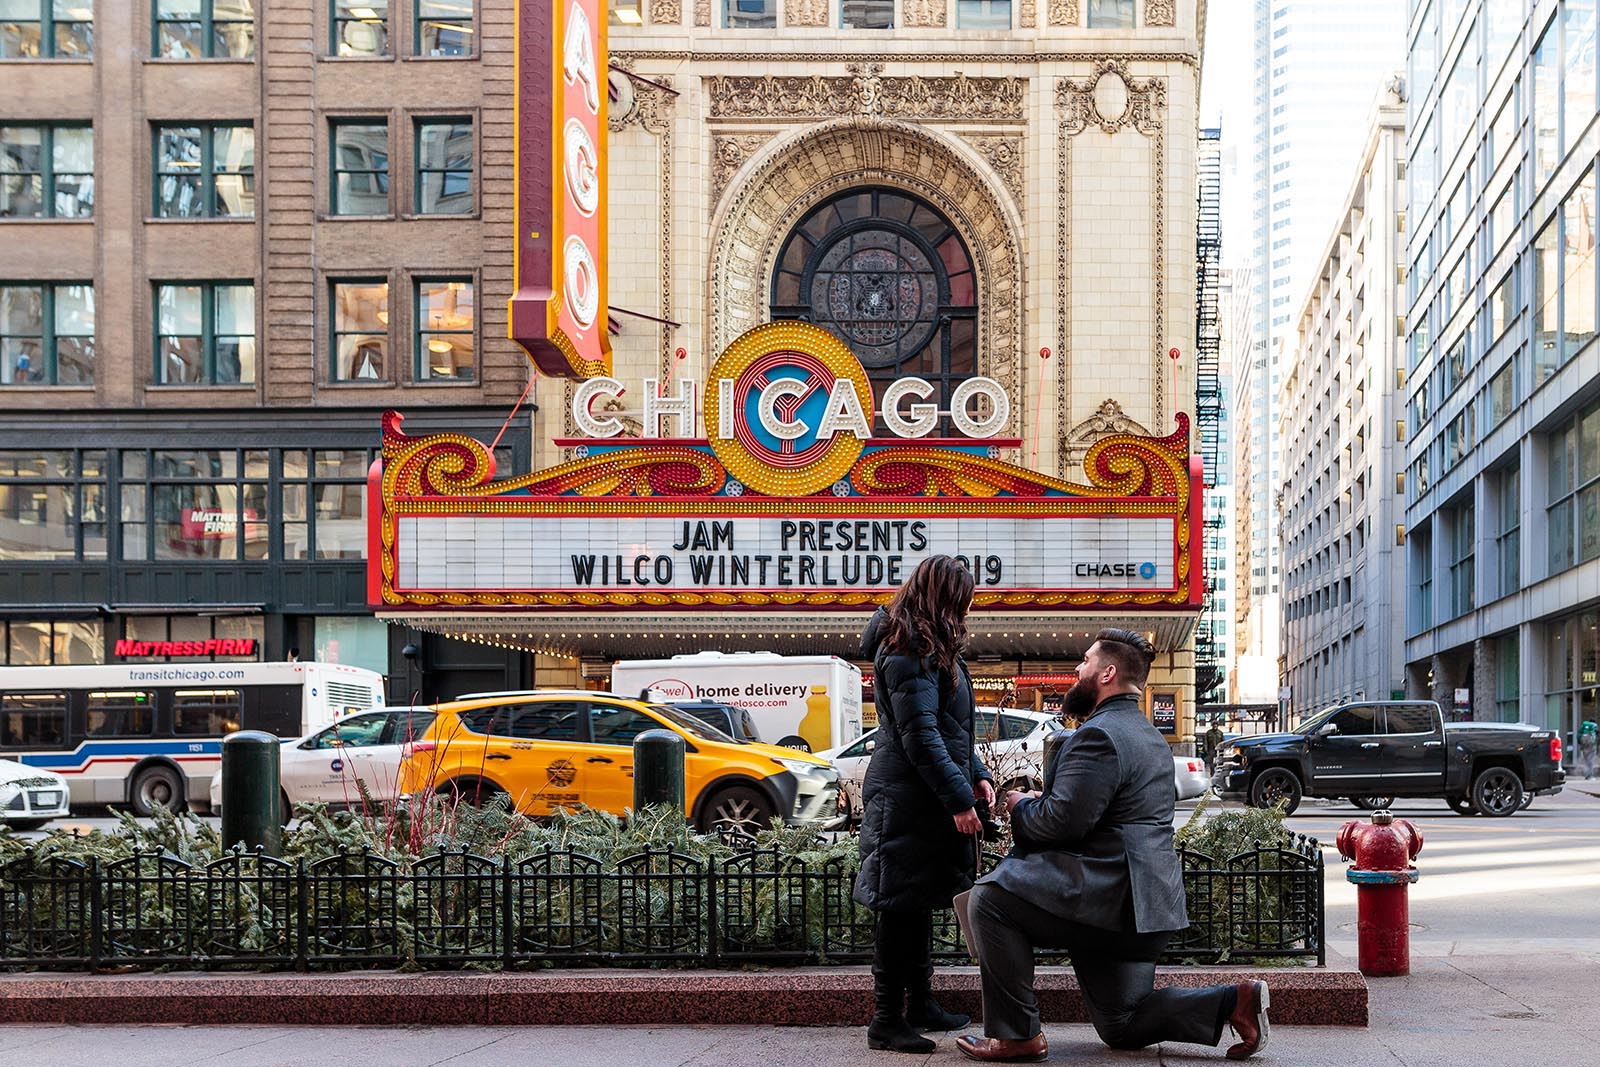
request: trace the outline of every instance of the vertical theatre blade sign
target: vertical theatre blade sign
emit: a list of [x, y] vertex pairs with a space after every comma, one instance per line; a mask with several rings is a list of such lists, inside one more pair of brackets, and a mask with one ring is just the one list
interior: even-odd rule
[[583, 379], [610, 372], [606, 285], [607, 8], [597, 0], [520, 0], [517, 35], [516, 201], [515, 290], [509, 308], [510, 334], [527, 352], [541, 374]]

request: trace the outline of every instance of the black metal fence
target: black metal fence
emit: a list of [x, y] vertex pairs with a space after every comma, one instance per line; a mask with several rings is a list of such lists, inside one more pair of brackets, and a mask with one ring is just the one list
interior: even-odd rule
[[[164, 854], [140, 853], [110, 862], [24, 855], [0, 868], [0, 968], [86, 969], [135, 966], [230, 967], [303, 970], [411, 964], [427, 967], [497, 966], [814, 964], [863, 962], [870, 958], [875, 916], [852, 900], [855, 862], [841, 857], [813, 866], [778, 850], [752, 850], [715, 862], [668, 849], [651, 849], [610, 864], [573, 851], [547, 851], [518, 861], [444, 851], [403, 866], [372, 853], [352, 853], [296, 863], [239, 853], [199, 867]], [[1224, 860], [1180, 851], [1192, 925], [1167, 950], [1170, 962], [1324, 958], [1323, 859], [1316, 841], [1298, 836], [1288, 847], [1252, 851]], [[948, 910], [935, 918], [935, 954], [943, 960], [966, 959], [954, 916]]]

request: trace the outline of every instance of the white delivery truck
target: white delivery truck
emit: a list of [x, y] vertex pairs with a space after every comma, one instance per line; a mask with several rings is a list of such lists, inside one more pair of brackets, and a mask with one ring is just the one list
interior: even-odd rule
[[656, 660], [619, 661], [612, 667], [611, 692], [635, 698], [649, 690], [652, 699], [662, 701], [717, 701], [748, 709], [763, 740], [808, 751], [825, 751], [851, 742], [862, 734], [861, 671], [853, 664], [833, 656], [786, 656], [763, 652], [706, 652]]

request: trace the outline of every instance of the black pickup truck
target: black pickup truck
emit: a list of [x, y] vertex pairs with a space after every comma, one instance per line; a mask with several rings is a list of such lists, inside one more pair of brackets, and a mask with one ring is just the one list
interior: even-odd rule
[[1350, 798], [1359, 806], [1370, 806], [1379, 798], [1444, 798], [1458, 812], [1507, 817], [1523, 806], [1526, 795], [1559, 792], [1564, 783], [1559, 735], [1524, 724], [1445, 724], [1438, 704], [1427, 701], [1353, 703], [1328, 709], [1290, 732], [1235, 738], [1220, 747], [1212, 783], [1217, 793], [1261, 808], [1281, 803], [1291, 813], [1305, 796]]

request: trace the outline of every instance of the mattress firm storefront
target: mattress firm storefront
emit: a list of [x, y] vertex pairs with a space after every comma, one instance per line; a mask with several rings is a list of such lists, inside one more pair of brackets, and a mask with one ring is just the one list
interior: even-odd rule
[[408, 627], [527, 652], [537, 685], [605, 687], [613, 661], [711, 650], [859, 656], [859, 634], [870, 614], [928, 554], [962, 557], [978, 579], [969, 660], [984, 702], [1051, 707], [1066, 689], [1095, 629], [1112, 624], [1148, 632], [1160, 652], [1150, 684], [1151, 715], [1176, 744], [1192, 738], [1193, 633], [1203, 594], [1200, 473], [1188, 433], [1194, 386], [1194, 26], [1132, 27], [1115, 39], [1068, 25], [1016, 29], [978, 55], [953, 22], [873, 38], [894, 56], [858, 54], [858, 35], [819, 31], [814, 53], [789, 53], [688, 20], [609, 27], [596, 0], [570, 0], [539, 25], [540, 4], [524, 5], [518, 52], [517, 224], [508, 329], [533, 360], [531, 470], [503, 470], [466, 434], [407, 434], [400, 415], [385, 416], [383, 454], [369, 481], [369, 599], [378, 616]]

